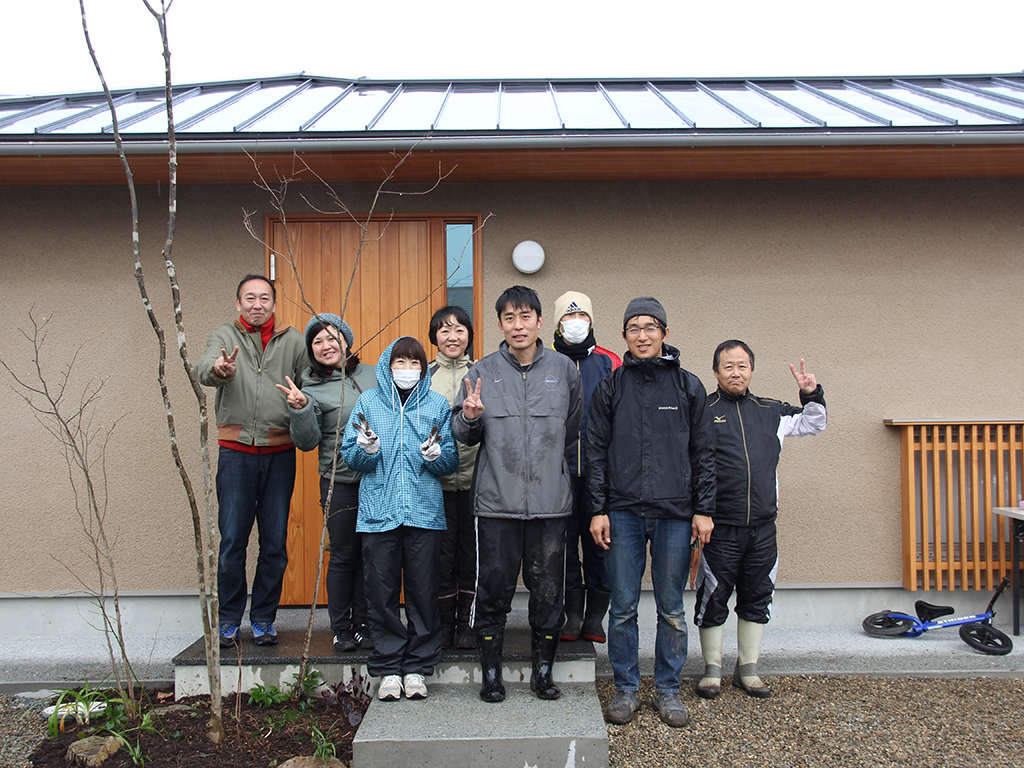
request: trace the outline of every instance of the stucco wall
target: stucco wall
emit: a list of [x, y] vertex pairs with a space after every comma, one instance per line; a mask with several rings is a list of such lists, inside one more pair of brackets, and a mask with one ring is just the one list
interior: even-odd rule
[[[488, 352], [500, 341], [492, 308], [498, 292], [514, 282], [535, 286], [549, 311], [557, 294], [570, 288], [587, 292], [594, 301], [598, 342], [621, 353], [621, 316], [630, 297], [653, 293], [668, 308], [670, 342], [681, 349], [683, 364], [712, 386], [711, 355], [717, 342], [734, 336], [749, 342], [758, 357], [751, 391], [792, 401], [798, 395], [787, 364], [803, 357], [826, 389], [831, 426], [820, 438], [788, 441], [781, 465], [780, 583], [889, 583], [901, 580], [897, 437], [882, 418], [1014, 418], [1022, 416], [1023, 365], [1017, 352], [1024, 324], [1015, 304], [1024, 273], [1021, 257], [1023, 183], [1015, 180], [914, 182], [763, 182], [595, 184], [444, 184], [428, 197], [387, 197], [396, 210], [494, 212], [484, 229], [483, 317], [479, 323]], [[45, 361], [56, 374], [83, 341], [74, 371], [79, 388], [89, 377], [106, 377], [95, 426], [120, 418], [108, 448], [107, 470], [122, 589], [189, 589], [195, 584], [190, 522], [169, 453], [155, 373], [155, 345], [132, 278], [126, 192], [119, 189], [0, 188], [0, 354], [24, 372], [27, 346], [16, 329], [27, 326], [27, 309], [52, 317]], [[73, 573], [89, 577], [61, 454], [7, 386], [0, 388], [0, 502], [7, 535], [0, 541], [0, 583], [9, 591], [72, 589], [78, 585]], [[270, 212], [264, 195], [248, 187], [202, 187], [181, 190], [175, 253], [194, 358], [200, 355], [208, 328], [234, 315], [232, 290], [242, 272], [262, 270], [263, 250], [241, 225], [241, 211]], [[168, 291], [157, 254], [164, 235], [164, 197], [153, 187], [141, 190], [149, 288], [165, 309]], [[540, 241], [547, 253], [547, 265], [536, 275], [522, 276], [511, 267], [511, 250], [522, 238]], [[170, 362], [185, 451], [195, 445], [194, 409], [174, 358]], [[367, 208], [370, 189], [339, 188], [354, 210]], [[320, 206], [329, 202], [320, 189], [303, 190]], [[292, 211], [308, 212], [292, 187]], [[549, 342], [557, 318], [548, 317], [543, 337]]]

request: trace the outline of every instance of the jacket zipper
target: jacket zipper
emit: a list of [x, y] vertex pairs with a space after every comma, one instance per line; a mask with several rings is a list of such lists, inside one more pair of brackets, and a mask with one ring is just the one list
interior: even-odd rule
[[746, 442], [745, 433], [745, 429], [740, 408], [740, 402], [737, 400], [736, 407], [740, 425], [747, 473], [746, 493], [747, 499], [747, 504], [746, 525], [749, 526], [751, 517], [751, 475], [749, 455]]
[[[453, 397], [452, 402], [454, 403], [457, 398], [459, 393], [458, 389], [457, 362], [456, 360], [452, 360], [452, 387]], [[456, 491], [462, 491], [461, 479], [462, 469], [460, 460], [460, 468], [455, 472], [456, 484]], [[456, 450], [458, 453], [458, 444], [456, 444]]]

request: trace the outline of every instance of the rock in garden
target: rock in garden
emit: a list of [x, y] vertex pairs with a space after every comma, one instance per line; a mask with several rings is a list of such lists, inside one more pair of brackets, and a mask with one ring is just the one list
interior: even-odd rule
[[280, 768], [345, 768], [346, 764], [334, 757], [329, 757], [325, 760], [318, 757], [308, 756], [299, 756], [290, 759], [281, 765]]
[[121, 745], [120, 740], [114, 737], [105, 737], [93, 735], [75, 742], [69, 748], [66, 755], [67, 762], [74, 762], [87, 768], [96, 768], [111, 756], [118, 751]]

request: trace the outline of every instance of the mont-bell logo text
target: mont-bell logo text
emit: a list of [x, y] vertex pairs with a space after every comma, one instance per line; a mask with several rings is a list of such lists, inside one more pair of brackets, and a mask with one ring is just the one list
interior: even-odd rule
[[678, 406], [660, 406], [656, 409], [661, 410], [668, 410], [677, 411], [679, 410]]

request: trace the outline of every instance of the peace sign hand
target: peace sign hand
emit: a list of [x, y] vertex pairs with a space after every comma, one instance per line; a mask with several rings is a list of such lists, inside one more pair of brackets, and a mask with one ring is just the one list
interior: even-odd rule
[[230, 356], [223, 347], [221, 356], [216, 359], [213, 365], [214, 374], [221, 379], [232, 379], [236, 371], [236, 358], [240, 348], [236, 345]]
[[278, 384], [274, 385], [288, 396], [286, 399], [289, 406], [295, 409], [300, 409], [305, 406], [308, 400], [288, 376], [285, 377], [288, 387]]
[[818, 385], [816, 381], [816, 376], [812, 373], [806, 373], [805, 366], [805, 359], [800, 359], [800, 369], [799, 374], [793, 364], [789, 366], [798, 384], [800, 390], [806, 394], [811, 394], [816, 390]]
[[468, 378], [464, 380], [466, 391], [466, 396], [463, 402], [463, 412], [468, 420], [473, 420], [478, 419], [485, 409], [481, 399], [482, 380], [478, 377], [475, 388], [471, 388]]

